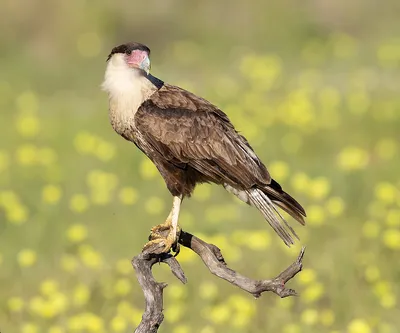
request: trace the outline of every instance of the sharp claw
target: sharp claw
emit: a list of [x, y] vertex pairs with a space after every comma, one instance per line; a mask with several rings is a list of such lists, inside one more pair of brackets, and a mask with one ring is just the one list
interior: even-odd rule
[[179, 226], [177, 227], [176, 235], [172, 235], [171, 229], [167, 228], [163, 225], [152, 227], [150, 234], [148, 238], [149, 242], [145, 245], [144, 249], [148, 249], [152, 245], [156, 243], [163, 244], [164, 248], [161, 252], [164, 253], [169, 253], [171, 250], [175, 252], [174, 257], [178, 255], [180, 251], [180, 246], [178, 242], [180, 236], [181, 230]]
[[158, 254], [164, 252], [160, 250], [165, 246], [165, 244], [165, 240], [160, 238], [160, 239], [151, 240], [143, 246], [142, 252], [147, 252], [149, 249], [150, 251], [150, 252]]
[[174, 253], [175, 251], [174, 257], [176, 257], [180, 252], [180, 245], [181, 244], [177, 243], [173, 245], [172, 250]]

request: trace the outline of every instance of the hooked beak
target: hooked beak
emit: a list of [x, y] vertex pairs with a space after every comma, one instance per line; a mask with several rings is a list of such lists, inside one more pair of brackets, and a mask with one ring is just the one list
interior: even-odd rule
[[149, 74], [151, 65], [150, 62], [150, 60], [148, 56], [146, 56], [140, 64], [139, 68], [146, 72], [147, 76]]

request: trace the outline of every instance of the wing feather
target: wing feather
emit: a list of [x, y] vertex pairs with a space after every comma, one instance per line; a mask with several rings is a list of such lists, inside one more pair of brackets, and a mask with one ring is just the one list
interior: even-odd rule
[[223, 182], [246, 188], [256, 185], [266, 185], [270, 183], [271, 179], [268, 171], [253, 151], [248, 143], [234, 128], [225, 114], [209, 102], [179, 88], [166, 85], [144, 102], [135, 114], [135, 126], [147, 142], [169, 162], [179, 164], [186, 163], [215, 182]]
[[223, 185], [237, 195], [260, 210], [270, 225], [289, 247], [293, 242], [293, 236], [298, 238], [295, 232], [278, 211], [277, 207], [281, 208], [302, 224], [304, 224], [305, 211], [301, 205], [281, 188], [279, 184], [271, 178], [266, 168], [258, 158], [246, 139], [238, 133], [223, 112], [207, 101], [175, 86], [165, 85], [141, 105], [135, 115], [135, 126], [142, 138], [142, 144], [158, 154], [160, 158], [182, 169], [189, 166], [203, 175], [205, 179]]

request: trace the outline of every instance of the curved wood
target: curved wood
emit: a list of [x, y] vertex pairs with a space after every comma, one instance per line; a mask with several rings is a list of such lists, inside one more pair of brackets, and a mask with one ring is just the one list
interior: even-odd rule
[[[275, 293], [282, 298], [297, 295], [296, 291], [292, 289], [286, 288], [285, 284], [302, 270], [302, 262], [305, 251], [305, 247], [302, 248], [298, 257], [289, 267], [273, 279], [255, 280], [244, 276], [228, 267], [219, 248], [212, 244], [207, 243], [199, 238], [187, 232], [181, 231], [179, 242], [182, 245], [194, 251], [202, 260], [211, 273], [251, 294], [256, 298], [260, 297], [262, 293], [267, 291]], [[163, 290], [168, 284], [155, 281], [152, 271], [152, 266], [156, 263], [164, 263], [168, 265], [173, 273], [181, 282], [185, 284], [187, 280], [181, 267], [176, 258], [170, 254], [154, 254], [162, 244], [158, 244], [153, 248], [148, 248], [132, 260], [132, 264], [135, 270], [138, 281], [143, 291], [146, 304], [144, 313], [142, 317], [142, 321], [136, 329], [134, 333], [156, 333], [164, 318], [163, 311]]]

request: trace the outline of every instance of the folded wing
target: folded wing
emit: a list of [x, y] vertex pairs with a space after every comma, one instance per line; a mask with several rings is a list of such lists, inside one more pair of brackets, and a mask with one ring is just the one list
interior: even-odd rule
[[181, 95], [176, 94], [176, 87], [168, 86], [144, 102], [135, 115], [135, 125], [145, 140], [166, 159], [177, 166], [188, 165], [217, 183], [226, 183], [243, 188], [249, 188], [258, 184], [270, 184], [270, 176], [267, 170], [247, 142], [245, 138], [238, 134], [225, 114], [210, 103], [181, 89]]
[[275, 206], [284, 210], [302, 224], [304, 223], [305, 210], [271, 178], [266, 168], [256, 155], [245, 138], [236, 131], [225, 114], [211, 103], [177, 87], [166, 85], [144, 102], [138, 110], [135, 116], [135, 125], [148, 146], [160, 154], [165, 160], [179, 168], [183, 169], [189, 166], [203, 175], [205, 179], [223, 185], [240, 198], [253, 206], [257, 207], [271, 226], [287, 245], [293, 244], [292, 234], [297, 237], [294, 231], [280, 214]]

